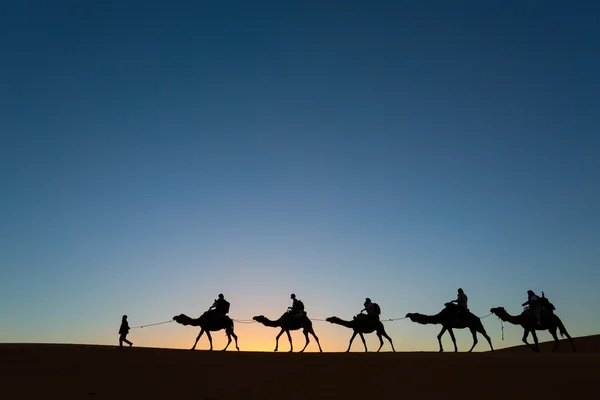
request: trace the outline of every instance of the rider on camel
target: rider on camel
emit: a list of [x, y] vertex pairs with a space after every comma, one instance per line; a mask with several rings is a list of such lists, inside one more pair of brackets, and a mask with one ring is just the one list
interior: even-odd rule
[[209, 309], [209, 311], [211, 311], [217, 315], [221, 316], [225, 316], [229, 311], [229, 302], [228, 302], [224, 299], [224, 295], [222, 293], [218, 295], [218, 299], [215, 300], [213, 304]]
[[304, 316], [305, 312], [304, 311], [304, 305], [302, 301], [296, 298], [296, 295], [292, 293], [290, 297], [293, 301], [292, 307], [288, 307], [288, 312], [290, 316], [295, 317], [299, 317]]
[[534, 317], [537, 325], [541, 325], [540, 307], [541, 309], [540, 298], [531, 290], [527, 290], [528, 300], [521, 305], [524, 306], [528, 305], [530, 311]]
[[[364, 320], [369, 319], [373, 321], [379, 321], [380, 308], [377, 304], [372, 302], [370, 298], [366, 298], [364, 304], [363, 304], [365, 308], [356, 316], [355, 315], [354, 319], [362, 319]], [[366, 315], [362, 313], [366, 310]]]
[[468, 302], [468, 298], [466, 294], [464, 292], [462, 288], [458, 289], [457, 299], [450, 301], [450, 303], [457, 303], [458, 308], [458, 312], [459, 314], [468, 311], [467, 302]]

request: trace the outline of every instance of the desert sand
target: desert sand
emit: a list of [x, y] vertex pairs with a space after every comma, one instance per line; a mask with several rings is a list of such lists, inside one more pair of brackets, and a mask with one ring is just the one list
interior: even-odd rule
[[191, 399], [206, 400], [229, 399], [369, 399], [413, 398], [462, 399], [587, 399], [597, 397], [597, 381], [600, 359], [600, 335], [576, 339], [578, 353], [572, 353], [567, 343], [561, 343], [560, 353], [550, 354], [548, 344], [544, 344], [540, 355], [522, 347], [503, 349], [495, 352], [467, 353], [324, 353], [216, 352], [147, 348], [120, 348], [113, 346], [45, 344], [0, 344], [0, 374], [2, 399]]

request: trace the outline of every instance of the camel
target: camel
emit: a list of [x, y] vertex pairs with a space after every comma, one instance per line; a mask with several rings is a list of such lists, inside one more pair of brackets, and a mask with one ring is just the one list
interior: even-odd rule
[[[520, 325], [524, 330], [522, 341], [535, 352], [540, 352], [536, 330], [548, 330], [554, 339], [555, 344], [552, 352], [555, 352], [559, 344], [559, 342], [556, 331], [558, 329], [562, 337], [567, 337], [571, 344], [574, 353], [576, 351], [573, 340], [567, 331], [563, 323], [559, 317], [552, 313], [542, 312], [540, 316], [541, 318], [541, 325], [537, 324], [532, 314], [526, 309], [518, 316], [511, 315], [502, 307], [491, 308], [490, 312], [499, 317], [502, 321], [510, 323], [514, 325]], [[530, 332], [534, 339], [535, 347], [529, 344], [527, 340]]]
[[184, 314], [173, 317], [176, 322], [185, 326], [189, 325], [192, 326], [199, 326], [201, 329], [191, 350], [194, 350], [201, 336], [206, 332], [210, 345], [209, 351], [213, 351], [212, 338], [210, 332], [213, 331], [219, 331], [224, 329], [228, 339], [228, 343], [222, 351], [226, 351], [232, 340], [231, 337], [235, 338], [235, 345], [237, 350], [239, 351], [238, 338], [234, 331], [234, 325], [232, 319], [227, 316], [221, 316], [211, 311], [207, 311], [201, 315], [198, 319], [193, 319]]
[[384, 344], [382, 336], [388, 339], [394, 352], [395, 350], [392, 340], [385, 331], [384, 327], [382, 322], [378, 320], [376, 321], [364, 319], [355, 319], [351, 321], [343, 320], [335, 316], [326, 319], [328, 322], [339, 325], [344, 326], [353, 330], [353, 334], [350, 339], [348, 348], [345, 352], [349, 352], [353, 341], [358, 333], [363, 343], [366, 353], [368, 351], [364, 335], [375, 331], [380, 341], [380, 345], [377, 351], [378, 353]]
[[308, 336], [309, 332], [313, 336], [317, 343], [319, 348], [319, 351], [322, 352], [319, 340], [313, 329], [312, 322], [306, 315], [306, 313], [302, 316], [293, 316], [288, 313], [284, 313], [279, 319], [273, 321], [261, 315], [252, 317], [254, 320], [268, 327], [278, 327], [282, 329], [276, 337], [276, 346], [274, 350], [276, 353], [278, 350], [278, 342], [281, 335], [285, 332], [288, 337], [290, 345], [290, 352], [293, 352], [293, 345], [290, 331], [301, 329], [303, 329], [303, 333], [306, 339], [305, 347], [299, 352], [304, 352], [310, 341]]
[[494, 351], [491, 340], [481, 322], [479, 318], [470, 312], [464, 317], [457, 319], [457, 315], [458, 309], [457, 305], [450, 303], [446, 303], [444, 309], [439, 313], [435, 315], [425, 315], [417, 313], [409, 313], [405, 316], [412, 321], [423, 325], [430, 324], [442, 324], [442, 329], [437, 337], [440, 347], [439, 352], [444, 352], [441, 339], [444, 333], [448, 331], [453, 342], [455, 351], [458, 352], [456, 341], [454, 334], [453, 329], [462, 329], [467, 328], [471, 331], [473, 338], [473, 344], [469, 351], [470, 353], [478, 343], [477, 332], [484, 336], [488, 342], [492, 351]]

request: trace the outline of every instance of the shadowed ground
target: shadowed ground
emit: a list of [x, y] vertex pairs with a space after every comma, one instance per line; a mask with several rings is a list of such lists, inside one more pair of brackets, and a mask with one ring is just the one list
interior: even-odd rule
[[[578, 337], [574, 338], [578, 353], [600, 353], [600, 335], [590, 335], [592, 336]], [[524, 354], [532, 351], [524, 345], [521, 345], [497, 350], [505, 353]], [[570, 344], [566, 338], [559, 341], [559, 346], [556, 351], [556, 353], [572, 353], [572, 349]], [[547, 353], [551, 352], [554, 346], [554, 342], [551, 340], [542, 342], [539, 345], [541, 353]], [[548, 334], [542, 336], [545, 340]]]
[[[495, 353], [326, 353], [291, 354], [287, 353], [218, 352], [141, 348], [121, 349], [109, 346], [32, 344], [0, 344], [0, 378], [2, 382], [2, 398], [13, 399], [46, 398], [75, 399], [139, 399], [192, 398], [200, 400], [233, 399], [349, 399], [418, 398], [505, 399], [509, 398], [588, 399], [596, 396], [597, 366], [600, 362], [600, 339], [596, 337], [576, 338], [579, 353], [549, 354], [545, 343], [541, 354], [518, 348], [500, 350]], [[534, 386], [535, 381], [546, 383]]]

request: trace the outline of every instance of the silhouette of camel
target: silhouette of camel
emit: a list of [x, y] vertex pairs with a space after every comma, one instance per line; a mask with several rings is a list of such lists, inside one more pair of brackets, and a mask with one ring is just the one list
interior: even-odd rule
[[394, 352], [395, 350], [392, 340], [385, 331], [382, 321], [371, 321], [364, 319], [360, 319], [349, 321], [343, 320], [335, 316], [326, 319], [326, 321], [352, 329], [353, 329], [353, 334], [350, 339], [348, 348], [345, 352], [349, 352], [353, 341], [358, 333], [365, 348], [365, 352], [368, 351], [364, 335], [375, 331], [380, 341], [380, 345], [377, 351], [378, 353], [384, 344], [382, 336], [388, 339]]
[[492, 351], [494, 351], [491, 340], [481, 322], [479, 318], [470, 312], [459, 320], [456, 317], [458, 309], [457, 305], [450, 303], [446, 303], [444, 309], [439, 313], [433, 316], [416, 313], [409, 313], [405, 316], [412, 321], [423, 325], [430, 324], [442, 324], [442, 329], [437, 337], [440, 348], [439, 352], [444, 352], [441, 339], [444, 333], [448, 331], [453, 342], [456, 353], [458, 351], [454, 334], [453, 329], [462, 329], [467, 328], [471, 331], [473, 338], [473, 344], [469, 352], [472, 351], [478, 342], [477, 335], [477, 331], [487, 339]]
[[[517, 316], [510, 315], [503, 307], [490, 308], [490, 312], [499, 317], [502, 321], [510, 323], [514, 325], [520, 325], [524, 330], [522, 341], [535, 352], [539, 352], [538, 338], [537, 337], [536, 330], [548, 330], [554, 339], [555, 345], [552, 351], [554, 353], [559, 345], [559, 341], [556, 333], [557, 329], [560, 331], [561, 337], [567, 337], [571, 344], [574, 352], [576, 351], [573, 340], [567, 331], [563, 323], [559, 317], [553, 313], [549, 315], [545, 313], [541, 313], [541, 325], [537, 325], [535, 319], [527, 309]], [[527, 340], [530, 332], [534, 339], [535, 347], [529, 344]]]
[[285, 313], [277, 320], [273, 321], [261, 315], [252, 317], [254, 320], [268, 327], [279, 327], [282, 329], [276, 337], [276, 346], [274, 352], [278, 351], [278, 341], [280, 337], [284, 332], [287, 334], [290, 344], [290, 352], [294, 351], [290, 331], [301, 329], [303, 329], [303, 333], [306, 339], [305, 347], [300, 352], [304, 351], [310, 342], [308, 334], [310, 333], [315, 339], [318, 345], [320, 353], [322, 351], [319, 340], [313, 329], [312, 322], [305, 314], [303, 317], [292, 317], [289, 313]]
[[227, 349], [232, 340], [231, 337], [235, 338], [235, 345], [237, 350], [239, 351], [238, 342], [238, 338], [234, 331], [234, 325], [232, 320], [227, 316], [221, 316], [214, 314], [211, 312], [205, 312], [198, 319], [193, 319], [184, 314], [173, 317], [176, 322], [185, 326], [197, 326], [201, 328], [200, 332], [195, 341], [194, 345], [190, 350], [194, 350], [201, 336], [206, 332], [210, 345], [209, 351], [213, 351], [212, 339], [210, 331], [218, 331], [224, 329], [228, 339], [228, 342], [223, 351]]

